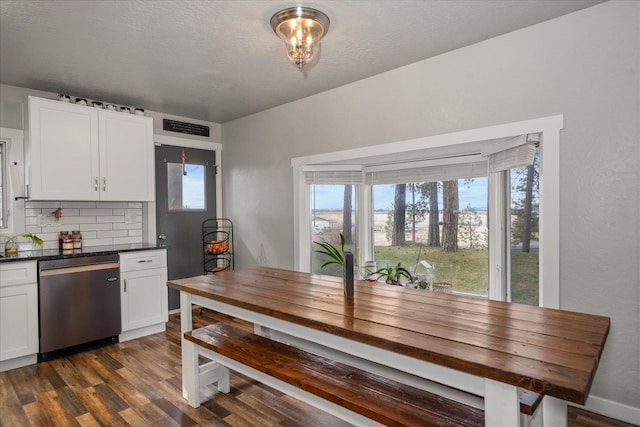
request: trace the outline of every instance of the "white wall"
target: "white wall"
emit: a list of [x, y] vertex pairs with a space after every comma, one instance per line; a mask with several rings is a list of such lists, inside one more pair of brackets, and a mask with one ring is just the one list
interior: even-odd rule
[[610, 316], [613, 323], [588, 404], [597, 409], [611, 400], [622, 419], [640, 415], [640, 128], [640, 2], [624, 1], [607, 3], [414, 64], [264, 112], [223, 124], [225, 197], [226, 214], [236, 225], [237, 267], [246, 268], [259, 264], [285, 268], [293, 268], [293, 210], [291, 158], [562, 114], [565, 125], [561, 135], [560, 224], [561, 308]]

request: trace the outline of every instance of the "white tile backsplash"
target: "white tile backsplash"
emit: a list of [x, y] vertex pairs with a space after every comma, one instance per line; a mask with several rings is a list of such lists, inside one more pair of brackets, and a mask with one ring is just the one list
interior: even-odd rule
[[88, 209], [84, 208], [86, 209], [80, 209], [80, 215], [83, 216], [104, 216], [113, 215], [113, 209], [100, 208], [100, 209], [94, 208], [96, 209]]
[[[27, 232], [34, 233], [44, 240], [43, 249], [53, 249], [58, 247], [58, 236], [61, 231], [81, 230], [83, 238], [83, 247], [117, 244], [128, 244], [143, 243], [143, 202], [93, 202], [81, 201], [75, 202], [57, 201], [25, 201], [25, 223]], [[53, 221], [52, 212], [58, 208], [62, 208], [62, 216], [59, 221]], [[136, 223], [125, 223], [125, 215], [135, 215]], [[38, 221], [38, 215], [42, 215], [40, 225]]]

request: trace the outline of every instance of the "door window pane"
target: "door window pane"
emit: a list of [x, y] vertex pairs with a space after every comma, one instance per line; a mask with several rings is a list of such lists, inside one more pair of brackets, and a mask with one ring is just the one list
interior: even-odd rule
[[462, 292], [485, 296], [488, 292], [487, 189], [487, 177], [480, 177], [447, 181], [373, 185], [374, 220], [373, 229], [374, 252], [377, 268], [393, 267], [399, 264], [412, 272], [418, 273], [418, 279], [425, 279], [432, 287], [433, 283], [441, 284], [438, 290]]
[[189, 164], [185, 164], [183, 169], [183, 163], [168, 163], [167, 164], [168, 192], [168, 207], [169, 211], [199, 211], [206, 210], [206, 206], [205, 169], [205, 165]]
[[511, 301], [537, 306], [539, 302], [539, 170], [539, 150], [538, 148], [533, 165], [526, 167], [514, 168], [510, 170], [511, 186], [511, 275], [510, 279], [511, 287]]
[[[355, 227], [356, 220], [355, 185], [311, 184], [310, 188], [311, 226], [310, 233], [312, 242], [322, 242], [330, 244], [340, 252], [342, 252], [340, 235], [344, 235], [345, 243], [345, 250], [356, 254], [355, 241], [356, 232]], [[312, 245], [311, 262], [311, 272], [315, 274], [323, 274], [337, 276], [343, 276], [342, 266], [334, 263], [322, 266], [333, 259], [316, 251], [323, 249], [315, 243]]]

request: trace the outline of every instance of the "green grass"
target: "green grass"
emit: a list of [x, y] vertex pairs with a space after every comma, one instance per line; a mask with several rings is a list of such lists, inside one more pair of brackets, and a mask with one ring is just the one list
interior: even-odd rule
[[415, 265], [420, 252], [420, 260], [425, 260], [431, 264], [452, 264], [453, 273], [452, 282], [456, 291], [467, 292], [482, 295], [487, 295], [488, 284], [487, 261], [488, 251], [481, 249], [470, 249], [460, 250], [455, 253], [448, 253], [442, 252], [441, 248], [433, 247], [409, 247], [377, 246], [374, 251], [378, 266], [395, 265], [399, 262], [408, 268]]
[[512, 301], [537, 306], [539, 303], [539, 253], [525, 253], [518, 251], [511, 251], [512, 275], [511, 274], [512, 291]]
[[[486, 249], [461, 249], [455, 253], [445, 253], [439, 248], [435, 248], [412, 246], [401, 247], [393, 246], [375, 246], [375, 255], [378, 268], [400, 264], [407, 268], [414, 266], [420, 252], [419, 259], [427, 261], [431, 264], [451, 264], [453, 268], [453, 275], [452, 282], [456, 291], [465, 292], [481, 295], [488, 295], [488, 253]], [[512, 301], [532, 305], [538, 305], [538, 287], [539, 279], [538, 254], [513, 251], [511, 255], [512, 265]], [[328, 268], [317, 273], [337, 275], [341, 275], [340, 267], [332, 270]], [[314, 254], [314, 266], [321, 265], [319, 254]]]

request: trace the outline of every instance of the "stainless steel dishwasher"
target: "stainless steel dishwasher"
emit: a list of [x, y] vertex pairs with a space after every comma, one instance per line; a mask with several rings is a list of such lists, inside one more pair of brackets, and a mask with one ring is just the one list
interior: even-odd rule
[[108, 254], [39, 261], [38, 291], [39, 305], [39, 349], [38, 360], [43, 361], [104, 344], [116, 342], [121, 331], [121, 316], [119, 258], [118, 254]]

